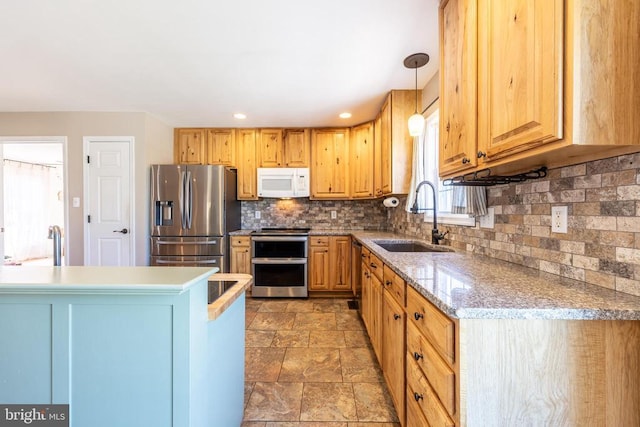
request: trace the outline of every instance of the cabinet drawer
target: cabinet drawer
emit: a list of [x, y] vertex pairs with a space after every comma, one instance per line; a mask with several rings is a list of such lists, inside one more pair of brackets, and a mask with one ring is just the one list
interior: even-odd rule
[[310, 246], [328, 246], [329, 244], [329, 236], [312, 236], [309, 238], [309, 242]]
[[236, 236], [231, 238], [231, 246], [236, 247], [249, 247], [250, 245], [250, 238], [247, 236]]
[[406, 285], [405, 281], [386, 265], [384, 265], [384, 282], [385, 287], [399, 304], [403, 307], [405, 306], [405, 299]]
[[430, 426], [449, 426], [453, 427], [455, 423], [448, 414], [419, 368], [411, 357], [407, 361], [407, 406], [417, 405], [420, 409], [424, 416]]
[[383, 283], [383, 264], [381, 260], [376, 256], [372, 253], [370, 253], [369, 258], [369, 264], [372, 275], [373, 274], [378, 278], [381, 283]]
[[407, 357], [413, 360], [421, 368], [429, 383], [445, 408], [452, 417], [455, 413], [455, 374], [436, 352], [436, 351], [420, 333], [417, 328], [413, 323], [408, 323], [407, 328]]
[[410, 287], [407, 290], [407, 315], [416, 326], [421, 333], [426, 337], [439, 353], [449, 364], [453, 364], [455, 360], [455, 325], [453, 321], [441, 312], [414, 289]]

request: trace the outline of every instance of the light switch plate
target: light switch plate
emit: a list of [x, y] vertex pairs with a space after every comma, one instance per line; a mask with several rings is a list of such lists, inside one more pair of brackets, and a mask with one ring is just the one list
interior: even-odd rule
[[337, 211], [331, 211], [331, 219], [336, 219], [337, 217]]
[[261, 219], [261, 211], [255, 211], [255, 219]]
[[75, 209], [76, 208], [80, 207], [80, 198], [78, 197], [73, 197], [72, 200], [72, 205]]

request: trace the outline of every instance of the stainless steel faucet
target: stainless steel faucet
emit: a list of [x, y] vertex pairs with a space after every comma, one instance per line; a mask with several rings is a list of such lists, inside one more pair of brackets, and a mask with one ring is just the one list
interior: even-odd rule
[[[415, 196], [415, 200], [413, 205], [411, 209], [410, 209], [412, 213], [417, 213], [421, 211], [433, 210], [433, 227], [431, 236], [431, 240], [432, 244], [438, 245], [441, 239], [443, 240], [448, 231], [444, 233], [440, 233], [438, 229], [437, 218], [437, 203], [436, 190], [434, 185], [430, 181], [426, 180], [419, 183], [416, 189]], [[433, 208], [418, 208], [418, 195], [421, 188], [425, 184], [431, 187], [433, 198]]]
[[49, 227], [48, 239], [53, 239], [53, 266], [61, 266], [61, 230], [59, 226], [55, 225]]

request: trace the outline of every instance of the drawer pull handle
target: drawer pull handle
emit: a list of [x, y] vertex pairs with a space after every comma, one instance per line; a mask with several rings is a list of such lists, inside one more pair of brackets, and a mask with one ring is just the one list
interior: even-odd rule
[[422, 318], [424, 318], [424, 315], [420, 313], [416, 312], [415, 311], [414, 316], [415, 320], [417, 321], [421, 319]]
[[371, 268], [376, 269], [377, 267], [378, 266], [374, 263], [371, 263], [370, 266]]
[[392, 282], [387, 280], [385, 283], [388, 287], [389, 286], [393, 283]]
[[417, 361], [419, 361], [419, 359], [423, 358], [423, 355], [417, 352], [414, 352], [414, 359]]
[[394, 314], [394, 320], [397, 320], [401, 318], [401, 315], [397, 314]]
[[414, 392], [414, 398], [417, 403], [420, 399], [423, 399], [423, 395], [416, 392]]

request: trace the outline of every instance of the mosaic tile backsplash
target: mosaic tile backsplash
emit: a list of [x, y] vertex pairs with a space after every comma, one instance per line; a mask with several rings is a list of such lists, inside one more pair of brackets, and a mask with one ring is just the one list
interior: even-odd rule
[[[388, 222], [386, 209], [380, 200], [352, 201], [315, 201], [304, 198], [287, 200], [273, 199], [264, 199], [257, 201], [242, 201], [242, 229], [258, 229], [264, 227], [307, 227], [319, 229], [372, 230], [385, 230]], [[331, 211], [336, 211], [336, 219], [331, 219]], [[255, 219], [256, 211], [260, 212], [261, 219]]]
[[[444, 243], [457, 249], [485, 255], [566, 277], [640, 296], [640, 152], [567, 167], [550, 170], [546, 178], [520, 183], [487, 188], [488, 205], [495, 208], [495, 224], [493, 229], [443, 225], [439, 227], [442, 231], [450, 231]], [[401, 209], [390, 209], [389, 214], [388, 230], [430, 240], [431, 223], [422, 221], [422, 215], [410, 214]], [[551, 206], [568, 206], [568, 232], [564, 234], [551, 232]]]

